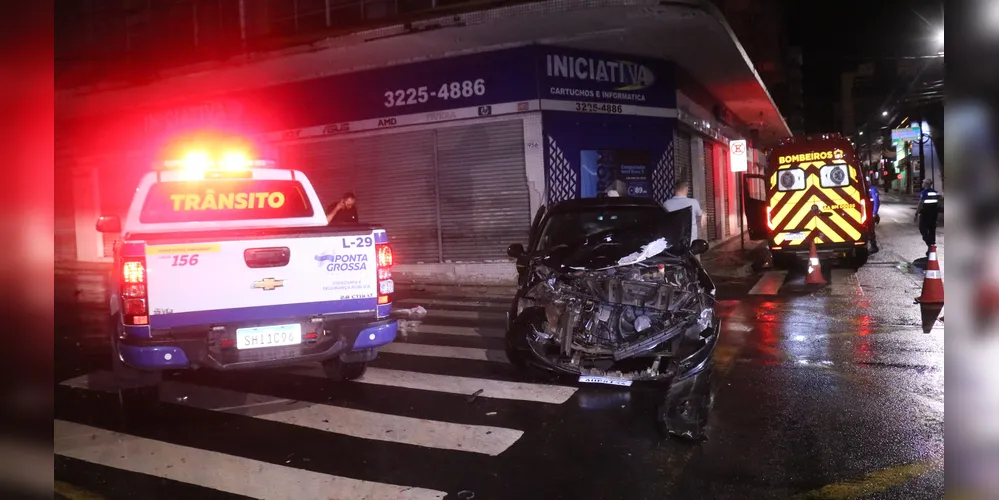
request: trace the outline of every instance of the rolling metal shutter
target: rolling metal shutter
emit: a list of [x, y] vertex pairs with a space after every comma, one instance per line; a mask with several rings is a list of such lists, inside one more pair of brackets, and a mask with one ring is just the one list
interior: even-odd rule
[[403, 264], [438, 261], [439, 256], [436, 219], [433, 136], [430, 130], [352, 139], [340, 139], [285, 145], [280, 152], [281, 164], [287, 168], [297, 168], [307, 174], [323, 204], [320, 210], [336, 202], [348, 191], [356, 193], [359, 223], [381, 224], [388, 232], [396, 262]]
[[709, 240], [714, 240], [718, 239], [716, 220], [716, 203], [717, 203], [715, 191], [716, 170], [714, 162], [713, 147], [713, 142], [705, 138], [704, 144], [705, 179], [706, 181], [706, 202], [703, 210], [707, 213], [708, 219], [707, 226], [707, 235]]
[[694, 198], [694, 193], [692, 181], [693, 177], [691, 154], [691, 138], [689, 134], [681, 130], [677, 130], [675, 143], [676, 157], [676, 180], [688, 182], [691, 187], [688, 196]]
[[355, 174], [355, 192], [358, 198], [358, 216], [360, 222], [380, 224], [386, 229], [397, 262], [402, 264], [435, 263], [439, 261], [437, 226], [437, 213], [433, 131], [426, 130], [368, 137], [352, 140]]
[[440, 212], [443, 262], [460, 262], [494, 260], [507, 260], [505, 249], [510, 243], [527, 241], [531, 220], [530, 203], [526, 176], [523, 123], [520, 119], [507, 121], [441, 129], [437, 131], [438, 184], [440, 188]]
[[[300, 170], [307, 175], [323, 205], [320, 210], [338, 201], [343, 194], [354, 189], [354, 168], [350, 141], [342, 140], [326, 140], [314, 142], [284, 145], [279, 151], [280, 167]], [[363, 215], [361, 206], [365, 201], [358, 199], [359, 215]]]

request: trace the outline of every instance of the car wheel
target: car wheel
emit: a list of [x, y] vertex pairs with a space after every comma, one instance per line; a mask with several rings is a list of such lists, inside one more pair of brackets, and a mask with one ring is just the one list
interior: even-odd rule
[[322, 362], [323, 369], [327, 377], [331, 380], [339, 382], [355, 380], [361, 377], [366, 372], [367, 362], [343, 362], [338, 357]]
[[544, 318], [544, 310], [539, 308], [524, 310], [513, 320], [505, 336], [505, 350], [507, 357], [511, 364], [518, 368], [523, 369], [528, 367], [528, 357], [532, 355], [526, 336], [530, 331], [538, 325], [543, 324]]

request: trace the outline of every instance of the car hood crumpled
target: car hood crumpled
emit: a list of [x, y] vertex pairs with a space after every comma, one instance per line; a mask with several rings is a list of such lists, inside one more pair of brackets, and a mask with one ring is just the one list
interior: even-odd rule
[[658, 223], [616, 228], [591, 235], [571, 245], [562, 246], [543, 256], [542, 261], [547, 267], [565, 272], [583, 270], [599, 270], [636, 264], [670, 250], [680, 250], [689, 247], [692, 220], [688, 208], [680, 211], [668, 213]]

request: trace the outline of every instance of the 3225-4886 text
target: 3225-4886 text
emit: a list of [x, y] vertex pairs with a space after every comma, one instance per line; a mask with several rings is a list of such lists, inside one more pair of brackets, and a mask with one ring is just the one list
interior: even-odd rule
[[444, 83], [438, 90], [430, 92], [428, 86], [390, 91], [384, 93], [386, 107], [396, 107], [413, 105], [427, 102], [431, 97], [444, 100], [467, 98], [484, 95], [486, 91], [485, 79], [477, 79], [473, 81], [467, 80]]

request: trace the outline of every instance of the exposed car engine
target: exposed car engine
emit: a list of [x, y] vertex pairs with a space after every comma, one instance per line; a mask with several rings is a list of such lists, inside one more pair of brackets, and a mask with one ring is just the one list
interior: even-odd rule
[[[675, 367], [668, 360], [681, 352], [679, 339], [695, 340], [712, 325], [714, 299], [702, 285], [694, 269], [688, 267], [679, 259], [666, 256], [630, 265], [593, 271], [579, 270], [561, 274], [543, 266], [535, 267], [537, 283], [524, 297], [523, 304], [540, 306], [544, 311], [543, 328], [534, 329], [528, 340], [535, 353], [546, 358], [563, 371], [585, 375], [612, 375], [616, 378], [635, 380], [656, 379], [675, 375]], [[642, 358], [645, 363], [631, 363], [636, 369], [625, 372], [620, 369], [607, 373], [622, 361], [631, 358]]]

